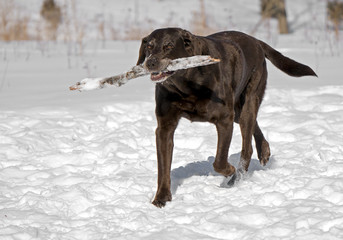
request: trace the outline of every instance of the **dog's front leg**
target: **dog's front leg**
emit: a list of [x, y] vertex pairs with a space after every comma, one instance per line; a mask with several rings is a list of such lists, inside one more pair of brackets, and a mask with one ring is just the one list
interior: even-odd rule
[[216, 125], [218, 135], [217, 152], [216, 156], [215, 161], [213, 164], [214, 170], [219, 173], [225, 176], [225, 177], [229, 177], [235, 173], [235, 168], [227, 161], [228, 157], [228, 153], [231, 141], [233, 129], [233, 120], [234, 118], [232, 113], [231, 115], [217, 122]]
[[175, 116], [168, 118], [157, 117], [158, 121], [158, 126], [156, 130], [156, 143], [157, 149], [158, 171], [158, 185], [157, 190], [154, 201], [152, 202], [155, 206], [160, 207], [164, 207], [167, 201], [171, 201], [172, 199], [170, 188], [171, 181], [170, 176], [171, 167], [173, 150], [174, 143], [173, 142], [174, 133], [178, 122], [178, 118], [175, 119]]

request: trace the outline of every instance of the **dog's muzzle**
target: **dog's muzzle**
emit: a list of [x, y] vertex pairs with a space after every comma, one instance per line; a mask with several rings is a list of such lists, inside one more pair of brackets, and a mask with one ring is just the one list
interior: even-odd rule
[[176, 72], [172, 71], [168, 71], [166, 72], [155, 72], [151, 73], [151, 80], [155, 82], [162, 82], [166, 80]]
[[166, 58], [166, 59], [159, 60], [155, 57], [153, 57], [149, 56], [144, 63], [144, 68], [148, 70], [151, 74], [151, 77], [150, 77], [153, 82], [162, 82], [166, 80], [176, 72], [173, 71], [169, 71], [166, 69], [169, 64], [171, 60]]

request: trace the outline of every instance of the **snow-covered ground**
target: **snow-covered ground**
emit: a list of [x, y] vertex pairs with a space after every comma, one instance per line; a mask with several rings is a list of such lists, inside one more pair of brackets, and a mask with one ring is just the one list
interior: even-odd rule
[[[75, 45], [59, 43], [32, 42], [20, 43], [0, 43], [0, 239], [195, 239], [343, 239], [343, 57], [338, 45], [313, 31], [312, 40], [300, 30], [288, 36], [277, 36], [277, 41], [269, 39], [284, 54], [311, 66], [320, 78], [291, 78], [269, 64], [269, 80], [267, 92], [258, 117], [260, 126], [271, 146], [272, 155], [270, 163], [265, 167], [260, 166], [255, 152], [249, 170], [249, 176], [230, 189], [225, 186], [227, 180], [214, 172], [212, 165], [215, 155], [217, 139], [215, 127], [206, 123], [191, 123], [182, 119], [175, 135], [175, 146], [172, 170], [172, 186], [173, 200], [161, 210], [151, 204], [156, 188], [157, 173], [154, 130], [156, 126], [154, 114], [154, 84], [146, 77], [133, 80], [119, 88], [109, 88], [81, 93], [69, 91], [68, 87], [83, 78], [107, 76], [123, 72], [136, 63], [140, 42], [134, 41], [101, 43], [93, 41], [86, 42], [83, 56], [72, 55]], [[241, 141], [239, 128], [236, 124], [228, 161], [236, 165], [240, 157]]]

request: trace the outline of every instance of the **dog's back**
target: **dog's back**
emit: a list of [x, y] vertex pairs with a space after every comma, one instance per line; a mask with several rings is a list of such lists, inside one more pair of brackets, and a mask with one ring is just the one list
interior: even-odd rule
[[295, 61], [283, 55], [279, 52], [264, 42], [246, 34], [241, 32], [233, 31], [224, 31], [207, 36], [207, 38], [220, 40], [221, 41], [228, 41], [232, 44], [238, 45], [245, 56], [250, 55], [250, 59], [248, 56], [244, 59], [250, 60], [248, 59], [255, 60], [254, 62], [258, 61], [259, 53], [260, 48], [263, 52], [263, 55], [275, 66], [287, 74], [294, 77], [311, 76], [317, 76], [315, 72], [308, 66]]

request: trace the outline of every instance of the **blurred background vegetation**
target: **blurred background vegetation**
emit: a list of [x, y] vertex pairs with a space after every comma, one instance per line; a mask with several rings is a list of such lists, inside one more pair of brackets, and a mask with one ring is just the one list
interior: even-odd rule
[[[41, 0], [38, 7], [34, 10], [40, 18], [32, 18], [32, 10], [26, 9], [24, 5], [20, 4], [14, 0], [0, 0], [0, 40], [5, 41], [40, 40], [45, 40], [54, 41], [58, 40], [67, 42], [70, 41], [82, 43], [89, 31], [88, 27], [78, 13], [79, 9], [78, 4], [79, 2], [75, 0], [55, 1], [57, 0]], [[153, 30], [154, 26], [151, 19], [143, 19], [145, 26], [137, 24], [138, 18], [142, 21], [140, 16], [144, 15], [139, 6], [144, 5], [143, 1], [135, 0], [133, 9], [130, 10], [137, 19], [128, 22], [124, 24], [111, 21], [111, 16], [99, 15], [95, 19], [96, 38], [102, 40], [134, 40], [141, 39], [143, 35], [147, 34]], [[254, 34], [264, 26], [272, 19], [278, 23], [279, 34], [287, 34], [292, 32], [289, 26], [287, 8], [287, 4], [292, 4], [286, 0], [258, 0], [253, 4], [259, 4], [258, 9], [260, 9], [260, 20], [255, 23], [248, 34]], [[191, 14], [187, 29], [196, 34], [203, 35], [209, 34], [223, 29], [212, 22], [211, 25], [209, 19], [217, 17], [208, 14], [207, 4], [212, 0], [197, 0], [195, 7]], [[318, 3], [325, 1], [326, 10], [326, 17], [324, 25], [327, 31], [333, 31], [338, 39], [343, 19], [343, 0], [317, 0]], [[166, 1], [162, 0], [151, 0], [145, 3], [161, 4]], [[173, 17], [171, 12], [169, 24], [178, 25], [178, 21], [173, 21]], [[228, 13], [227, 19], [230, 21], [230, 17]], [[168, 26], [168, 22], [163, 25]]]

